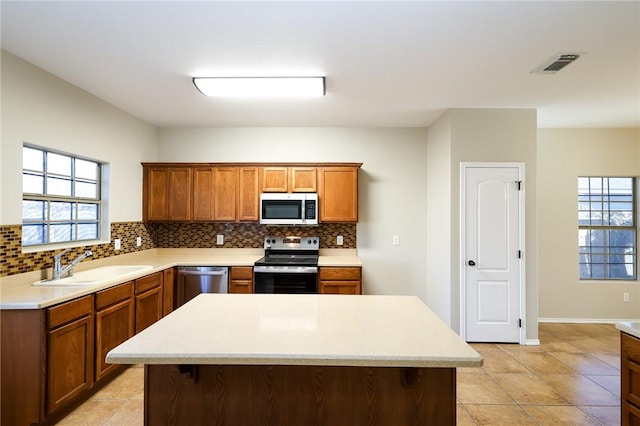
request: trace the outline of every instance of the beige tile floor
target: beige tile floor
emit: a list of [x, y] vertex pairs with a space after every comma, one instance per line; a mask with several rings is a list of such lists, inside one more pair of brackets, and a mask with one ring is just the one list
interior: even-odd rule
[[[466, 368], [458, 369], [457, 390], [458, 399], [457, 422], [460, 426], [471, 425], [597, 425], [614, 426], [620, 424], [620, 374], [619, 333], [612, 324], [540, 324], [540, 346], [525, 346], [501, 344], [471, 344], [484, 358], [484, 366], [478, 369]], [[143, 424], [143, 368], [134, 365], [61, 421], [58, 425], [110, 425], [133, 426]]]

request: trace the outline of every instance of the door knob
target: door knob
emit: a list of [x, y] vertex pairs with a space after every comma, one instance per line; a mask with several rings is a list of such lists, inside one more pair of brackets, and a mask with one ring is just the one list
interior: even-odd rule
[[476, 265], [475, 261], [471, 260], [469, 260], [468, 263], [469, 266], [474, 266]]

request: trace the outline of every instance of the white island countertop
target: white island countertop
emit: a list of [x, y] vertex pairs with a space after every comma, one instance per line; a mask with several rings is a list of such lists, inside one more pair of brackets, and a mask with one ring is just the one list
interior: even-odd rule
[[109, 352], [106, 362], [118, 364], [187, 364], [348, 366], [454, 368], [459, 367], [481, 367], [483, 358], [443, 322], [416, 296], [286, 295], [264, 294], [202, 294]]

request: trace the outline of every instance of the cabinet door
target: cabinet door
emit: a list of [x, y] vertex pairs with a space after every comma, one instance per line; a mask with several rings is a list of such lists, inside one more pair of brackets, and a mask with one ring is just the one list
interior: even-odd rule
[[93, 334], [93, 317], [89, 314], [63, 326], [48, 331], [47, 394], [47, 413], [52, 413], [70, 402], [92, 386], [93, 382]]
[[191, 220], [191, 205], [192, 201], [191, 192], [192, 187], [191, 168], [187, 167], [180, 167], [178, 168], [169, 168], [169, 206], [168, 219], [174, 221], [187, 221]]
[[358, 167], [320, 167], [318, 173], [319, 220], [322, 222], [357, 222], [358, 218]]
[[290, 181], [290, 192], [317, 192], [316, 177], [316, 167], [293, 167], [289, 169]]
[[162, 297], [162, 287], [156, 287], [152, 289], [135, 296], [135, 332], [136, 334], [143, 330], [157, 321], [162, 317], [163, 302]]
[[238, 221], [259, 221], [259, 167], [239, 167], [239, 180]]
[[215, 201], [214, 205], [215, 215], [215, 220], [220, 221], [235, 221], [237, 216], [237, 199], [236, 195], [237, 189], [237, 181], [238, 171], [237, 167], [215, 167], [214, 170], [215, 189], [214, 194]]
[[175, 272], [173, 268], [163, 270], [163, 316], [167, 315], [173, 311], [175, 295]]
[[197, 167], [193, 169], [193, 220], [199, 221], [214, 220], [214, 172], [212, 167]]
[[288, 167], [261, 167], [262, 173], [262, 192], [288, 192]]
[[118, 364], [110, 364], [106, 363], [105, 358], [109, 351], [133, 336], [134, 332], [134, 306], [132, 297], [128, 299], [96, 312], [95, 318], [96, 332], [95, 377], [97, 381], [113, 370], [118, 368]]
[[169, 179], [167, 167], [145, 167], [143, 171], [144, 175], [143, 194], [143, 219], [146, 221], [162, 221], [168, 219], [169, 193]]

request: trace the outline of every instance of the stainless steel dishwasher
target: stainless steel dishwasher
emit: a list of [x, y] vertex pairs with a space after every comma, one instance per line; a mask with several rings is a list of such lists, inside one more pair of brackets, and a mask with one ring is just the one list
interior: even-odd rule
[[181, 306], [199, 294], [204, 293], [228, 293], [228, 267], [198, 266], [185, 266], [178, 268], [177, 306]]

